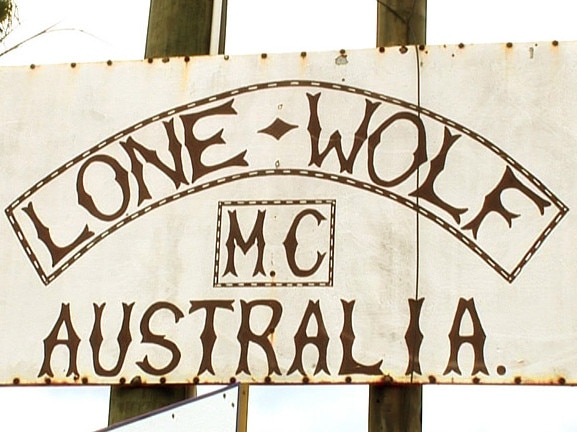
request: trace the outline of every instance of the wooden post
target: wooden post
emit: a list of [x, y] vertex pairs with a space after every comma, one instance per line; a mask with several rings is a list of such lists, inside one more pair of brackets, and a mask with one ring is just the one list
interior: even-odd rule
[[[224, 29], [226, 13], [226, 0], [151, 0], [145, 54], [145, 58], [151, 58], [177, 56], [207, 55], [211, 53], [211, 43], [213, 53], [224, 52]], [[196, 397], [196, 388], [192, 385], [154, 385], [140, 386], [138, 380], [134, 383], [111, 387], [108, 425], [110, 425], [192, 397]], [[246, 401], [248, 397], [248, 389], [245, 389]]]
[[149, 58], [191, 55], [224, 54], [227, 11], [227, 0], [151, 0], [145, 54], [145, 58]]
[[118, 422], [141, 415], [172, 404], [182, 400], [197, 396], [195, 386], [190, 385], [152, 385], [148, 386], [128, 385], [122, 386], [111, 386], [108, 424], [112, 425]]
[[422, 385], [399, 386], [387, 385], [383, 386], [371, 385], [369, 396], [369, 432], [420, 432], [422, 429], [421, 425], [422, 389]]
[[[401, 386], [389, 385], [371, 385], [369, 391], [369, 432], [420, 432], [422, 428], [422, 385], [414, 385]], [[378, 0], [377, 23], [377, 46], [417, 45], [426, 43], [426, 0]]]
[[427, 0], [378, 0], [377, 19], [377, 46], [414, 45], [425, 44], [426, 38], [426, 16]]
[[249, 384], [241, 384], [239, 388], [238, 416], [237, 427], [237, 432], [247, 432], [248, 418], [248, 412], [249, 390]]

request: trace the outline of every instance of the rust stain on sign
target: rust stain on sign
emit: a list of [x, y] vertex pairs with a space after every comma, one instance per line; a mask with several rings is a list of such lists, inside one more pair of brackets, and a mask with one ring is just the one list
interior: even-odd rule
[[564, 348], [576, 337], [571, 317], [575, 308], [573, 252], [577, 225], [568, 209], [574, 207], [575, 160], [572, 112], [577, 103], [567, 90], [574, 82], [574, 51], [559, 43], [483, 46], [427, 47], [193, 59], [86, 65], [75, 64], [8, 69], [0, 81], [25, 94], [9, 95], [0, 104], [5, 124], [0, 140], [3, 151], [0, 198], [7, 217], [0, 226], [2, 293], [0, 325], [11, 330], [0, 334], [0, 383], [11, 385], [205, 383], [376, 383], [394, 385], [429, 382], [441, 383], [576, 384], [577, 373]]

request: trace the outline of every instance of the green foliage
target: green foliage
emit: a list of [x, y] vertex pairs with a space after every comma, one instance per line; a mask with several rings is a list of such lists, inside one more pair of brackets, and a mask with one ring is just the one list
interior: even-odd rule
[[0, 40], [5, 38], [12, 28], [13, 22], [17, 20], [16, 13], [16, 7], [12, 0], [0, 0]]

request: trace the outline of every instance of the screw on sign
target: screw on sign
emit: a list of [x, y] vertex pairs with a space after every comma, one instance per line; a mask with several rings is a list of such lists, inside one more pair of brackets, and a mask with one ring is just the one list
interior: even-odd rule
[[[541, 155], [526, 142], [534, 138], [522, 127], [491, 131], [498, 119], [480, 120], [466, 110], [458, 118], [496, 137], [500, 146], [462, 124], [406, 100], [409, 89], [405, 79], [365, 82], [366, 73], [359, 69], [357, 87], [341, 84], [340, 74], [357, 67], [358, 57], [386, 68], [381, 54], [346, 52], [348, 63], [334, 67], [334, 53], [323, 57], [331, 68], [321, 78], [279, 81], [250, 71], [232, 84], [227, 80], [190, 103], [184, 96], [157, 101], [163, 112], [121, 117], [113, 128], [133, 124], [91, 147], [77, 139], [66, 163], [53, 154], [49, 162], [35, 162], [35, 172], [12, 181], [6, 211], [9, 222], [2, 243], [10, 248], [9, 262], [21, 265], [7, 276], [22, 283], [6, 289], [12, 293], [41, 292], [33, 301], [42, 304], [41, 320], [35, 323], [32, 374], [4, 372], [11, 383], [16, 375], [20, 382], [118, 383], [139, 375], [142, 382], [366, 382], [420, 382], [431, 378], [440, 382], [512, 382], [517, 375], [528, 381], [532, 365], [539, 364], [539, 350], [511, 342], [521, 328], [540, 331], [521, 314], [536, 295], [541, 305], [554, 283], [545, 279], [565, 262], [562, 254], [567, 237], [550, 233], [569, 229], [568, 207], [559, 197], [569, 197], [565, 179], [547, 169], [549, 159], [563, 163], [564, 148], [553, 147]], [[170, 62], [146, 65], [146, 74], [160, 88], [167, 71], [186, 67]], [[97, 121], [91, 136], [101, 137], [104, 123], [124, 111], [114, 106], [111, 114], [96, 120], [80, 114], [75, 123]], [[453, 104], [427, 96], [430, 103], [441, 112]], [[14, 294], [7, 312], [17, 322], [18, 299]], [[194, 75], [198, 82], [184, 84], [197, 88], [210, 78]], [[559, 375], [572, 382], [564, 367], [558, 367]], [[507, 320], [509, 309], [514, 309], [516, 320]], [[544, 143], [543, 132], [530, 130]], [[27, 130], [37, 142], [39, 131]], [[556, 317], [547, 316], [549, 329]], [[395, 50], [390, 54], [409, 61]], [[145, 74], [136, 67], [131, 75]]]

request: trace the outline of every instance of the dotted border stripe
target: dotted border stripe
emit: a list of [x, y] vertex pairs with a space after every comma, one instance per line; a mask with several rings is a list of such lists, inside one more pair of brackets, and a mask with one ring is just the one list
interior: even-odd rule
[[[408, 208], [416, 211], [442, 228], [476, 254], [508, 282], [513, 282], [530, 258], [544, 242], [545, 238], [550, 234], [555, 226], [563, 219], [565, 212], [560, 211], [556, 217], [545, 229], [531, 248], [513, 271], [509, 272], [499, 264], [487, 253], [474, 242], [443, 219], [436, 216], [428, 210], [418, 206], [412, 201], [386, 189], [349, 178], [315, 171], [295, 169], [283, 169], [279, 170], [262, 170], [252, 171], [225, 177], [225, 183], [229, 182], [261, 177], [274, 176], [301, 176], [330, 181], [350, 186], [376, 194], [392, 200]], [[46, 285], [57, 277], [92, 247], [123, 226], [137, 219], [150, 211], [198, 192], [211, 189], [222, 184], [217, 179], [191, 188], [152, 204], [128, 216], [97, 236], [89, 243], [85, 245], [73, 256], [51, 274], [41, 278]]]
[[[215, 261], [213, 279], [213, 287], [217, 288], [228, 287], [333, 287], [334, 257], [334, 242], [335, 224], [336, 200], [326, 199], [320, 199], [284, 200], [275, 199], [271, 200], [250, 200], [218, 201], [218, 214], [215, 253]], [[222, 209], [225, 206], [238, 206], [236, 207], [261, 205], [272, 206], [311, 205], [330, 205], [330, 226], [329, 230], [330, 236], [328, 281], [308, 282], [234, 282], [227, 283], [219, 282], [220, 266], [220, 244], [221, 234], [220, 229], [221, 225]], [[266, 175], [274, 175], [276, 171], [265, 170]]]
[[106, 139], [60, 167], [40, 181], [13, 202], [9, 207], [14, 208], [30, 195], [73, 166], [97, 151], [125, 137], [146, 125], [182, 112], [186, 110], [237, 95], [263, 90], [290, 87], [311, 87], [329, 89], [358, 95], [362, 94], [368, 97], [396, 105], [419, 112], [428, 117], [448, 125], [470, 137], [490, 150], [529, 179], [534, 185], [545, 193], [559, 207], [563, 206], [560, 200], [523, 166], [491, 142], [477, 133], [445, 117], [427, 109], [423, 109], [409, 102], [371, 91], [353, 87], [343, 87], [339, 84], [307, 80], [295, 81], [282, 81], [270, 82], [242, 87], [211, 96], [167, 110], [144, 120]]
[[215, 249], [215, 263], [213, 277], [213, 287], [218, 285], [218, 276], [220, 272], [219, 268], [220, 266], [220, 243], [221, 233], [222, 209], [223, 205], [226, 205], [226, 202], [218, 201], [217, 220], [216, 232]]
[[[173, 108], [150, 117], [111, 136], [67, 162], [39, 181], [10, 204], [5, 210], [9, 221], [28, 257], [45, 286], [55, 279], [62, 271], [103, 238], [125, 224], [158, 206], [158, 204], [153, 204], [133, 214], [129, 220], [125, 218], [81, 248], [75, 255], [48, 276], [30, 247], [14, 217], [14, 211], [21, 203], [61, 174], [95, 153], [144, 126], [186, 110], [238, 95], [267, 89], [299, 87], [339, 91], [372, 98], [415, 111], [432, 119], [450, 126], [468, 136], [495, 154], [507, 164], [519, 172], [552, 201], [559, 210], [557, 217], [549, 224], [514, 270], [510, 273], [498, 265], [491, 265], [492, 261], [485, 253], [479, 254], [467, 238], [458, 236], [443, 224], [437, 223], [483, 258], [492, 267], [511, 283], [540, 246], [551, 231], [560, 221], [569, 210], [565, 204], [523, 166], [490, 141], [473, 131], [443, 116], [405, 101], [368, 90], [326, 82], [307, 80], [285, 80], [246, 86], [224, 92]], [[387, 191], [364, 185], [364, 189], [385, 196], [419, 212], [425, 216], [424, 210], [413, 203]], [[197, 192], [199, 187], [206, 188], [212, 187], [209, 183], [179, 193], [177, 198], [173, 197], [161, 201], [162, 205], [181, 197]], [[218, 184], [243, 178], [245, 174], [219, 180]], [[360, 182], [346, 178], [343, 183], [355, 186]], [[332, 175], [327, 177], [323, 172], [321, 177], [315, 176], [333, 181], [340, 177]], [[302, 175], [306, 175], [307, 170], [300, 170]]]

